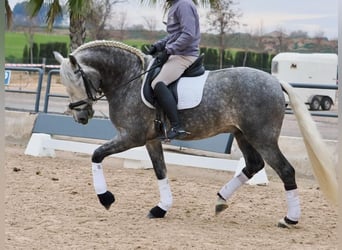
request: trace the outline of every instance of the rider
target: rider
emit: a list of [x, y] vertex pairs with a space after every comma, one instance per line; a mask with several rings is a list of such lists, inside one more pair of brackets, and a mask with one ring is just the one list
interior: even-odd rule
[[184, 130], [179, 119], [176, 101], [167, 87], [169, 84], [178, 79], [187, 68], [198, 58], [199, 54], [200, 33], [199, 18], [196, 7], [192, 0], [167, 0], [167, 4], [170, 6], [167, 19], [166, 27], [168, 35], [155, 43], [150, 47], [149, 54], [154, 55], [158, 52], [163, 52], [165, 57], [166, 62], [162, 67], [160, 72], [151, 84], [155, 96], [158, 103], [166, 114], [171, 124], [171, 128], [167, 133], [167, 139], [169, 140], [186, 136], [186, 135], [190, 133]]

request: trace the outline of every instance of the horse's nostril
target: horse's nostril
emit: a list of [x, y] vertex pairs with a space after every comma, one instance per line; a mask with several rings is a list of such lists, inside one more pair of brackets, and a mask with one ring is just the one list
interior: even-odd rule
[[88, 119], [86, 118], [80, 118], [79, 121], [79, 123], [83, 124], [87, 124], [88, 123]]

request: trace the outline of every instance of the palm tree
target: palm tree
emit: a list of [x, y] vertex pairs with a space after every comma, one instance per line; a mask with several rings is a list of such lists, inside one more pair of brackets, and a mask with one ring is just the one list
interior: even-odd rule
[[[84, 43], [86, 34], [85, 22], [85, 18], [91, 9], [92, 0], [68, 0], [66, 4], [68, 8], [70, 20], [69, 30], [70, 42], [70, 47], [71, 51], [75, 50], [78, 47]], [[53, 24], [57, 16], [62, 14], [63, 9], [61, 5], [59, 0], [50, 0], [48, 4], [48, 11], [46, 19], [49, 32], [52, 30]], [[38, 14], [44, 3], [44, 0], [29, 0], [28, 7], [29, 13], [31, 17], [33, 17]]]

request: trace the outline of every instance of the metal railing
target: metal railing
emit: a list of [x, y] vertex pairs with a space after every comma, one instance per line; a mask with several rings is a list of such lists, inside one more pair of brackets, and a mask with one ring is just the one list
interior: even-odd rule
[[69, 97], [67, 95], [53, 94], [50, 93], [51, 85], [52, 76], [55, 75], [59, 74], [60, 70], [56, 69], [53, 69], [48, 72], [47, 80], [46, 91], [44, 101], [44, 105], [43, 112], [46, 113], [48, 112], [49, 101], [50, 97], [67, 98]]
[[37, 88], [35, 91], [23, 90], [19, 90], [5, 89], [5, 92], [19, 93], [26, 94], [34, 94], [36, 95], [34, 108], [34, 112], [39, 112], [40, 101], [42, 86], [44, 72], [43, 69], [39, 68], [23, 67], [7, 67], [9, 66], [5, 67], [5, 70], [17, 71], [30, 72], [38, 72], [39, 75], [37, 84]]

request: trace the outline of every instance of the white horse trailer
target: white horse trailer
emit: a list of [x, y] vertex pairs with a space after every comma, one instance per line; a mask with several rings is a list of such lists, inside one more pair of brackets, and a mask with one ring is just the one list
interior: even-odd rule
[[[337, 77], [338, 57], [336, 54], [324, 53], [314, 53], [310, 54], [296, 53], [278, 53], [272, 60], [272, 73], [278, 80], [285, 81], [291, 84], [310, 85], [337, 85]], [[297, 88], [296, 91], [298, 94], [312, 110], [317, 110], [321, 107], [324, 110], [330, 110], [331, 106], [334, 104], [336, 96], [336, 90], [334, 89]]]

